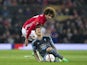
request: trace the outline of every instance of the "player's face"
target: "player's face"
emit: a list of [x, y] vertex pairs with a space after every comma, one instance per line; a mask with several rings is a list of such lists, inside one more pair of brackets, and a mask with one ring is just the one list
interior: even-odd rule
[[41, 35], [42, 34], [41, 29], [42, 28], [36, 28], [36, 30], [35, 30], [37, 35]]
[[49, 14], [47, 15], [46, 16], [47, 21], [48, 19], [52, 19], [52, 15], [51, 14]]

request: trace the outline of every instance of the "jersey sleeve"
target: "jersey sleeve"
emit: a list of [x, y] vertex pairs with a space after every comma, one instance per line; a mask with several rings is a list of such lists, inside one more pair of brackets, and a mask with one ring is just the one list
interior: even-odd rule
[[27, 35], [26, 36], [27, 40], [32, 30], [35, 29], [36, 25], [40, 24], [39, 23], [39, 19], [37, 17], [37, 20], [36, 18], [34, 22], [33, 20], [32, 26], [31, 24], [30, 28], [28, 28]]
[[50, 39], [50, 43], [53, 48], [57, 51], [57, 50], [51, 37], [49, 37]]
[[29, 36], [31, 32], [35, 27], [36, 26], [34, 22], [29, 29], [28, 27], [28, 29], [26, 37], [28, 39]]
[[35, 39], [32, 43], [32, 48], [34, 52], [36, 50], [36, 46], [35, 45], [36, 41]]
[[51, 46], [54, 47], [54, 43], [51, 37], [49, 36]]

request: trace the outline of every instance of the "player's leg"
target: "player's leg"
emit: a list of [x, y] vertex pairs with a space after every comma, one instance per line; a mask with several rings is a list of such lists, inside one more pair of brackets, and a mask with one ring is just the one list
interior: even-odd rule
[[59, 58], [61, 62], [62, 60], [66, 62], [69, 61], [61, 55], [54, 49], [52, 47], [48, 47], [46, 51], [49, 53], [54, 55], [54, 56]]
[[49, 53], [53, 54], [54, 56], [59, 58], [62, 59], [64, 57], [62, 56], [58, 53], [56, 53], [58, 52], [51, 47], [48, 47], [46, 51]]

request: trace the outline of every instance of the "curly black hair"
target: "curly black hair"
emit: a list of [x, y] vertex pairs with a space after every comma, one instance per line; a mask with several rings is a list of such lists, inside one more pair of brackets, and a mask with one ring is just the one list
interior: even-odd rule
[[53, 18], [56, 16], [56, 12], [55, 9], [51, 7], [48, 7], [44, 9], [43, 13], [46, 15], [49, 15], [47, 14], [52, 15], [52, 19]]

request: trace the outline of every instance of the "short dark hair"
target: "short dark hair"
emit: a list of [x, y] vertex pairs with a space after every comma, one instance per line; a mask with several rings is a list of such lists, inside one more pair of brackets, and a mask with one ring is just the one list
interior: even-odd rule
[[41, 25], [37, 25], [35, 29], [36, 31], [36, 28], [41, 28], [43, 26]]
[[46, 15], [51, 14], [53, 19], [56, 15], [56, 12], [54, 8], [50, 7], [48, 7], [44, 9], [43, 13]]

